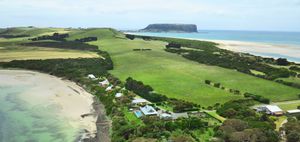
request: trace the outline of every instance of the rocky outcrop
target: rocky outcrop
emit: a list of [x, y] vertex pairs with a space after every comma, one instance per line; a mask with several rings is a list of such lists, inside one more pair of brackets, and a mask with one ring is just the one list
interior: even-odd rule
[[143, 29], [139, 31], [146, 32], [188, 32], [186, 33], [198, 32], [197, 30], [197, 26], [193, 24], [152, 24], [148, 25], [145, 29]]

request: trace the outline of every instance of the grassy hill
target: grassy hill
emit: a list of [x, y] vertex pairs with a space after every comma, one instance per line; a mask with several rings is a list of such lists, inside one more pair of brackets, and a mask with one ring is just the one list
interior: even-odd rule
[[82, 38], [87, 37], [98, 37], [99, 40], [106, 39], [124, 38], [126, 37], [121, 33], [113, 29], [109, 28], [101, 28], [103, 29], [95, 28], [89, 28], [91, 29], [79, 30], [74, 30], [71, 32], [70, 33], [70, 38], [69, 36], [68, 40], [73, 40]]
[[[99, 41], [90, 42], [90, 44], [97, 45], [103, 50], [108, 52], [112, 58], [114, 63], [114, 69], [111, 73], [124, 81], [128, 77], [132, 77], [137, 80], [143, 81], [144, 83], [152, 86], [154, 90], [167, 96], [186, 100], [205, 106], [213, 105], [216, 103], [223, 103], [229, 100], [243, 98], [243, 95], [234, 95], [226, 91], [205, 84], [204, 81], [209, 80], [220, 83], [227, 88], [236, 89], [243, 92], [247, 92], [263, 96], [270, 99], [274, 102], [299, 99], [297, 95], [300, 93], [300, 89], [289, 87], [275, 82], [262, 79], [232, 70], [219, 67], [200, 64], [186, 59], [178, 55], [164, 51], [165, 46], [167, 43], [159, 41], [145, 41], [140, 39], [130, 40], [126, 39], [123, 34], [115, 30], [109, 28], [97, 29], [60, 29], [33, 29], [20, 29], [14, 29], [13, 33], [27, 33], [31, 35], [36, 35], [45, 34], [53, 32], [69, 32], [70, 36], [67, 40], [72, 40], [91, 36], [98, 37]], [[12, 47], [24, 50], [23, 47], [19, 47], [18, 43], [26, 42], [27, 39], [22, 38], [8, 40], [4, 39], [0, 39], [0, 49], [5, 46], [5, 50], [11, 49], [13, 52], [17, 52]], [[62, 55], [54, 52], [60, 52], [59, 49], [52, 49], [53, 55], [58, 58], [67, 57], [67, 55]], [[39, 51], [38, 48], [30, 52], [32, 57], [41, 58], [32, 53]], [[6, 53], [0, 52], [0, 59], [9, 54], [9, 50]], [[152, 49], [149, 51], [133, 51], [133, 49]], [[12, 59], [18, 59], [21, 57], [18, 54], [12, 55]], [[75, 51], [81, 54], [86, 54], [85, 52]]]
[[67, 29], [61, 28], [39, 28], [23, 27], [20, 27], [16, 28], [12, 28], [4, 29], [2, 32], [0, 29], [0, 34], [17, 35], [25, 35], [36, 36], [42, 34], [55, 32], [68, 31]]
[[[23, 37], [21, 38], [12, 38], [8, 39], [0, 38], [0, 62], [5, 62], [15, 60], [39, 59], [45, 59], [66, 58], [92, 58], [100, 56], [98, 54], [94, 52], [84, 51], [75, 50], [63, 49], [59, 49], [40, 47], [23, 46], [20, 44], [24, 43], [29, 42], [28, 37]], [[63, 33], [70, 32], [70, 30], [69, 29], [57, 28], [34, 28], [23, 27], [19, 28], [14, 28], [4, 29], [0, 30], [0, 33], [4, 34], [13, 35], [29, 35], [32, 37], [42, 35], [46, 35], [44, 34], [50, 35], [56, 32]]]

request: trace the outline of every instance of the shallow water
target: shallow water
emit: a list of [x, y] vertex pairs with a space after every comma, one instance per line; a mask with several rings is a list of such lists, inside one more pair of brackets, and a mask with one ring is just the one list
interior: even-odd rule
[[[74, 141], [78, 133], [78, 129], [76, 129], [69, 125], [66, 120], [58, 115], [58, 110], [57, 106], [39, 103], [29, 103], [30, 98], [22, 93], [33, 87], [29, 84], [15, 85], [4, 85], [0, 83], [0, 141], [3, 142], [63, 142], [61, 141], [67, 142]], [[39, 97], [43, 97], [42, 93]]]

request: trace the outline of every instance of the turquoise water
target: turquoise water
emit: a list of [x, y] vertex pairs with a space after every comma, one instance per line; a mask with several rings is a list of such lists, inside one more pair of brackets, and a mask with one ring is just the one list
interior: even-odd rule
[[[296, 48], [300, 48], [300, 32], [274, 32], [252, 31], [225, 31], [207, 30], [203, 30], [196, 33], [160, 33], [138, 32], [133, 34], [135, 34], [149, 36], [165, 37], [184, 38], [200, 39], [215, 40], [230, 40], [237, 41], [252, 42], [265, 43], [283, 45], [291, 45]], [[256, 55], [263, 56], [278, 58], [286, 58], [292, 61], [300, 63], [300, 54], [298, 57], [286, 55], [287, 54], [281, 54], [265, 53], [249, 52]]]
[[0, 84], [0, 141], [3, 142], [65, 142], [74, 141], [76, 137], [75, 134], [77, 134], [76, 130], [72, 129], [65, 120], [56, 115], [56, 106], [34, 106], [30, 104], [22, 99], [22, 93], [32, 86], [27, 85], [17, 86], [4, 86]]
[[196, 33], [155, 33], [139, 32], [135, 34], [152, 36], [167, 37], [189, 38], [201, 39], [216, 40], [233, 40], [238, 41], [255, 42], [270, 43], [277, 44], [298, 45], [300, 45], [300, 32], [274, 32], [254, 31], [227, 31], [207, 30], [203, 30]]

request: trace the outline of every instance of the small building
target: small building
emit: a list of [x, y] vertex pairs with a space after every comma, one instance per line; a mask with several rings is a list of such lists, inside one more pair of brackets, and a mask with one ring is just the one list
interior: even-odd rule
[[105, 87], [103, 86], [108, 86], [110, 84], [108, 80], [106, 78], [104, 81], [100, 82], [99, 83], [100, 86]]
[[123, 96], [123, 94], [121, 93], [116, 93], [115, 96], [117, 98], [119, 98]]
[[285, 114], [283, 113], [285, 112], [276, 105], [266, 105], [261, 107], [260, 106], [260, 110], [262, 110], [268, 114], [277, 116]]
[[159, 114], [160, 119], [172, 119], [172, 115], [168, 113], [163, 113]]
[[90, 79], [95, 80], [96, 78], [93, 74], [89, 74], [88, 77]]
[[143, 107], [140, 107], [140, 109], [143, 113], [144, 115], [148, 116], [153, 115], [157, 115], [158, 114], [157, 111], [151, 106], [147, 105]]
[[107, 91], [112, 91], [113, 89], [113, 85], [109, 86], [104, 90], [106, 91], [109, 92]]
[[294, 110], [289, 110], [286, 112], [290, 115], [296, 114], [300, 114], [300, 109], [296, 109]]
[[172, 113], [172, 119], [175, 119], [173, 120], [180, 118], [188, 118], [189, 117], [187, 113]]
[[148, 103], [148, 101], [144, 99], [134, 99], [133, 101], [132, 99], [132, 104], [135, 105], [143, 105]]

